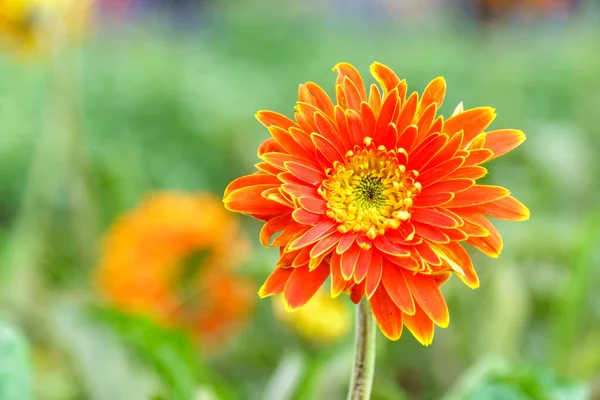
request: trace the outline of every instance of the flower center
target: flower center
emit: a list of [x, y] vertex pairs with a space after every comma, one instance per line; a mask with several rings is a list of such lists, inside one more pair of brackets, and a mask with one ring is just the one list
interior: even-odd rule
[[354, 232], [361, 232], [373, 240], [378, 235], [385, 234], [386, 229], [397, 229], [402, 222], [409, 219], [413, 198], [421, 189], [421, 184], [414, 181], [418, 175], [417, 171], [406, 171], [407, 155], [405, 149], [392, 150], [388, 151], [384, 146], [374, 147], [369, 138], [365, 138], [366, 148], [355, 147], [355, 151], [348, 151], [345, 157], [345, 163], [336, 162], [326, 173], [329, 178], [322, 183], [319, 192], [327, 202], [328, 209], [326, 215], [339, 223], [338, 229], [341, 233]]

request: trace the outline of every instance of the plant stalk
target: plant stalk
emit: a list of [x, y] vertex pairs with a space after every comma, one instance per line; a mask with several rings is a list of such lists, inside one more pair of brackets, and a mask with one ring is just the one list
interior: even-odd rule
[[347, 400], [366, 400], [370, 399], [374, 375], [376, 342], [375, 329], [375, 322], [367, 300], [363, 300], [357, 307], [356, 318], [355, 357]]

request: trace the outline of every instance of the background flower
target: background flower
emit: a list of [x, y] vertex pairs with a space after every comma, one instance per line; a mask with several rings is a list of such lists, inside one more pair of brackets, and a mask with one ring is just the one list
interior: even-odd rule
[[290, 312], [285, 309], [283, 301], [278, 296], [273, 298], [272, 304], [275, 315], [281, 321], [290, 326], [303, 338], [311, 343], [322, 344], [329, 344], [340, 340], [348, 335], [351, 330], [351, 314], [345, 303], [338, 299], [334, 299], [324, 290], [319, 290], [305, 306], [300, 309]]
[[136, 314], [148, 315], [160, 323], [185, 327], [204, 341], [216, 340], [235, 329], [247, 316], [252, 309], [254, 289], [251, 283], [235, 275], [233, 271], [247, 257], [248, 247], [240, 233], [236, 221], [221, 208], [219, 203], [213, 196], [206, 194], [165, 193], [154, 193], [141, 203], [138, 208], [120, 218], [106, 235], [97, 272], [98, 288], [110, 303], [122, 310]]

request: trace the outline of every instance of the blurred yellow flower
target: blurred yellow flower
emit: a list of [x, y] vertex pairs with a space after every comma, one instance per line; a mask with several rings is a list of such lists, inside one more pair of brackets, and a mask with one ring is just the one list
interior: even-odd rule
[[277, 319], [290, 326], [303, 338], [314, 343], [324, 344], [334, 342], [347, 335], [350, 329], [351, 319], [349, 310], [344, 303], [341, 298], [333, 298], [324, 290], [319, 290], [304, 307], [291, 311], [286, 310], [283, 300], [277, 296], [272, 301], [274, 313]]
[[56, 40], [58, 31], [59, 37], [66, 37], [71, 39], [80, 38], [84, 33], [89, 24], [93, 0], [0, 0], [0, 38], [10, 46], [18, 49], [25, 53], [33, 51], [46, 51], [52, 44], [52, 40]]
[[129, 313], [145, 315], [164, 325], [181, 327], [190, 332], [203, 342], [217, 342], [241, 324], [253, 307], [255, 288], [253, 284], [235, 275], [233, 271], [245, 258], [249, 249], [246, 242], [240, 234], [237, 222], [223, 209], [219, 199], [207, 194], [190, 194], [164, 192], [151, 195], [134, 210], [121, 217], [106, 234], [96, 275], [97, 287], [107, 300], [119, 309]]

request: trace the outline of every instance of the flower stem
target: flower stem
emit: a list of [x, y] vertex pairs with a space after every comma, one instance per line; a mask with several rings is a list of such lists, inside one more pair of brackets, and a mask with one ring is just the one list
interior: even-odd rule
[[357, 307], [356, 320], [356, 342], [355, 357], [347, 400], [366, 400], [370, 399], [374, 373], [376, 340], [375, 331], [375, 322], [367, 300], [363, 300]]

